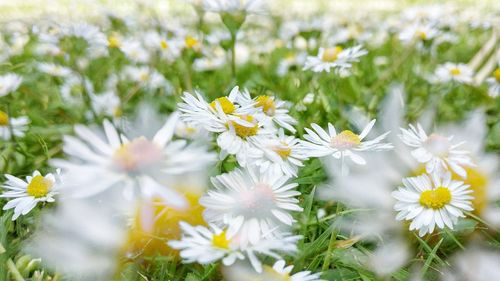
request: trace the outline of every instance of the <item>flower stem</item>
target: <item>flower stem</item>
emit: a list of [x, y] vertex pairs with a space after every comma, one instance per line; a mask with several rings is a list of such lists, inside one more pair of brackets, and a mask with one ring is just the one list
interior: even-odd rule
[[232, 77], [235, 81], [236, 79], [236, 52], [235, 48], [236, 42], [236, 33], [231, 32], [231, 69]]
[[18, 281], [25, 281], [24, 279], [16, 267], [13, 261], [9, 258], [7, 261], [7, 266], [8, 270], [10, 273], [13, 279], [13, 280]]

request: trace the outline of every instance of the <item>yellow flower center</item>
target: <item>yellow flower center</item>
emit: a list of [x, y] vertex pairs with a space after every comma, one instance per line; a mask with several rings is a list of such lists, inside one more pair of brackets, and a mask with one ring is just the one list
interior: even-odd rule
[[497, 68], [493, 73], [493, 75], [498, 83], [500, 83], [500, 68]]
[[450, 69], [450, 71], [451, 75], [456, 76], [461, 74], [461, 72], [459, 68], [453, 67], [455, 68]]
[[116, 117], [121, 117], [123, 115], [123, 111], [120, 106], [118, 106], [114, 109], [113, 114], [113, 116]]
[[232, 121], [229, 121], [229, 123], [234, 129], [237, 135], [243, 138], [245, 138], [251, 136], [256, 135], [258, 131], [258, 125], [255, 121], [254, 117], [250, 115], [240, 115], [239, 118], [248, 122], [254, 123], [254, 126], [250, 127], [248, 127], [241, 125], [236, 122]]
[[282, 142], [281, 141], [281, 145], [274, 146], [272, 150], [275, 152], [284, 159], [291, 155], [291, 149], [286, 143]]
[[333, 62], [337, 60], [338, 56], [343, 50], [343, 48], [339, 46], [335, 46], [337, 47], [323, 49], [325, 50], [324, 51], [322, 56], [322, 60], [328, 62]]
[[464, 167], [467, 173], [467, 177], [464, 179], [458, 175], [452, 172], [452, 177], [454, 180], [463, 181], [465, 184], [470, 185], [470, 189], [473, 191], [471, 195], [473, 197], [472, 202], [474, 209], [473, 213], [480, 215], [486, 206], [488, 202], [487, 188], [488, 186], [488, 177], [483, 173], [476, 168]]
[[190, 36], [186, 36], [185, 39], [185, 43], [186, 47], [190, 49], [195, 47], [198, 43], [198, 40], [195, 38]]
[[211, 102], [210, 105], [215, 111], [216, 109], [216, 103], [218, 102], [222, 108], [223, 112], [226, 114], [231, 114], [235, 111], [235, 107], [233, 103], [226, 97], [220, 97]]
[[341, 149], [357, 147], [361, 144], [361, 140], [359, 136], [359, 135], [356, 134], [349, 130], [345, 130], [340, 133], [331, 139], [331, 146], [337, 148]]
[[258, 107], [262, 107], [264, 113], [269, 116], [273, 116], [275, 114], [276, 108], [273, 98], [270, 97], [265, 95], [261, 95], [256, 98], [256, 106]]
[[118, 37], [114, 36], [109, 36], [108, 39], [108, 44], [110, 48], [119, 48], [121, 45], [121, 43]]
[[444, 187], [438, 187], [438, 188], [431, 190], [427, 190], [421, 193], [419, 202], [423, 206], [427, 208], [438, 209], [442, 208], [451, 201], [452, 196], [450, 191], [448, 188]]
[[161, 40], [160, 45], [162, 49], [168, 49], [169, 46], [167, 42], [165, 41], [167, 40]]
[[286, 273], [280, 273], [275, 270], [271, 267], [267, 265], [264, 265], [263, 268], [263, 275], [264, 275], [262, 280], [266, 280], [285, 281], [290, 281], [292, 280], [290, 275]]
[[199, 204], [199, 199], [203, 194], [200, 192], [184, 192], [190, 188], [200, 188], [202, 187], [182, 186], [173, 186], [178, 190], [182, 190], [188, 203], [187, 208], [179, 209], [167, 205], [160, 199], [154, 198], [149, 201], [141, 201], [133, 216], [132, 223], [128, 233], [127, 239], [123, 246], [121, 254], [125, 256], [141, 257], [159, 255], [178, 255], [179, 251], [169, 247], [165, 241], [181, 239], [182, 232], [179, 225], [180, 220], [193, 225], [206, 225], [202, 215], [204, 207]]
[[46, 196], [50, 190], [53, 184], [50, 180], [46, 179], [42, 176], [41, 175], [37, 175], [32, 178], [32, 179], [28, 185], [26, 190], [27, 194], [36, 198], [38, 198]]
[[416, 34], [417, 37], [422, 40], [426, 40], [427, 39], [427, 35], [425, 31], [417, 31]]
[[226, 237], [226, 231], [222, 231], [221, 233], [216, 235], [214, 234], [212, 238], [212, 245], [217, 248], [224, 249], [229, 249], [230, 239], [229, 241]]
[[115, 152], [113, 158], [114, 163], [116, 167], [123, 171], [128, 172], [133, 172], [138, 170], [145, 169], [157, 163], [161, 158], [161, 149], [156, 145], [143, 137], [140, 137], [135, 139], [128, 143], [124, 144], [119, 148]]
[[9, 123], [9, 118], [8, 114], [0, 110], [0, 126], [7, 126]]
[[149, 78], [149, 73], [147, 72], [141, 72], [139, 76], [139, 80], [142, 82], [146, 82]]

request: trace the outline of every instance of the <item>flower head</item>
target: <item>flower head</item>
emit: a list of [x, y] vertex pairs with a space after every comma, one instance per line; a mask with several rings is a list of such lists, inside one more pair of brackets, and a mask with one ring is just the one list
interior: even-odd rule
[[305, 151], [305, 155], [309, 157], [324, 157], [330, 155], [336, 159], [341, 159], [343, 164], [343, 159], [346, 157], [350, 158], [353, 162], [360, 165], [364, 165], [366, 162], [364, 158], [358, 154], [358, 152], [369, 151], [382, 151], [392, 149], [392, 144], [388, 143], [381, 143], [381, 141], [385, 139], [389, 132], [383, 134], [372, 140], [363, 141], [374, 126], [376, 120], [372, 120], [362, 131], [359, 135], [349, 130], [345, 130], [339, 133], [331, 123], [328, 124], [328, 133], [318, 125], [313, 123], [311, 126], [313, 130], [306, 128], [307, 134], [303, 135], [306, 140], [302, 142]]
[[9, 73], [4, 75], [0, 76], [0, 97], [5, 96], [10, 93], [15, 91], [18, 88], [22, 81], [22, 77], [18, 75], [11, 73]]
[[286, 183], [289, 178], [271, 170], [261, 172], [256, 169], [238, 169], [212, 178], [212, 182], [216, 189], [208, 191], [206, 196], [200, 199], [200, 203], [206, 207], [205, 216], [206, 220], [212, 223], [228, 225], [227, 233], [230, 237], [238, 233], [242, 243], [258, 244], [260, 240], [272, 230], [280, 226], [291, 226], [294, 220], [289, 211], [299, 211], [303, 209], [297, 205], [298, 201], [295, 197], [301, 193], [294, 190], [298, 185], [294, 183]]
[[28, 129], [29, 119], [28, 117], [24, 116], [19, 117], [15, 118], [10, 116], [5, 112], [0, 110], [0, 138], [6, 140], [10, 140], [13, 136], [18, 137], [22, 137], [25, 135], [25, 131]]
[[269, 236], [265, 236], [258, 244], [252, 245], [241, 243], [241, 238], [237, 235], [231, 235], [226, 231], [212, 224], [207, 228], [203, 226], [192, 226], [183, 222], [179, 222], [184, 233], [183, 237], [178, 241], [169, 241], [168, 243], [172, 248], [181, 250], [180, 255], [186, 263], [197, 262], [203, 264], [211, 263], [220, 260], [227, 266], [234, 264], [236, 260], [249, 260], [253, 267], [258, 272], [262, 272], [262, 265], [256, 254], [260, 254], [276, 258], [281, 258], [276, 252], [291, 253], [297, 252], [296, 242], [302, 237], [298, 236], [283, 235], [280, 239]]
[[417, 161], [426, 165], [426, 172], [431, 173], [434, 171], [441, 171], [449, 168], [464, 178], [466, 177], [467, 173], [463, 166], [474, 166], [467, 150], [458, 149], [466, 142], [453, 143], [453, 137], [448, 137], [435, 133], [428, 136], [419, 123], [417, 126], [410, 125], [409, 129], [400, 128], [402, 133], [399, 136], [404, 143], [410, 147], [415, 149], [410, 153]]
[[461, 63], [457, 64], [448, 62], [444, 64], [437, 67], [435, 74], [437, 81], [442, 83], [453, 82], [468, 84], [473, 83], [473, 70], [466, 65]]
[[26, 181], [11, 175], [6, 174], [7, 181], [2, 187], [7, 190], [4, 193], [0, 194], [0, 198], [9, 198], [10, 201], [4, 205], [3, 210], [8, 210], [14, 208], [14, 214], [11, 220], [16, 220], [19, 216], [28, 214], [38, 203], [49, 202], [54, 202], [54, 195], [56, 195], [60, 182], [54, 175], [50, 173], [44, 176], [41, 175], [39, 171], [34, 171], [32, 176], [26, 176]]
[[411, 177], [403, 179], [403, 186], [391, 194], [398, 200], [394, 208], [398, 213], [396, 220], [412, 220], [409, 230], [419, 230], [420, 237], [428, 233], [432, 233], [437, 225], [438, 228], [442, 229], [446, 226], [452, 229], [457, 222], [459, 217], [464, 217], [463, 211], [473, 211], [471, 200], [474, 199], [470, 195], [473, 191], [461, 181], [455, 181], [451, 179], [451, 173], [447, 172], [443, 174], [435, 172], [430, 175], [425, 174], [415, 177]]
[[345, 49], [339, 46], [337, 46], [330, 48], [320, 48], [317, 56], [308, 56], [304, 66], [304, 70], [311, 70], [315, 72], [324, 72], [322, 71], [330, 72], [332, 69], [338, 72], [344, 72], [348, 70], [352, 67], [352, 63], [358, 62], [360, 57], [366, 55], [367, 51], [363, 49], [361, 45], [357, 45], [357, 46]]
[[184, 205], [184, 198], [166, 185], [170, 177], [187, 172], [203, 169], [213, 160], [213, 155], [207, 152], [202, 146], [190, 145], [181, 140], [172, 140], [178, 116], [175, 113], [151, 139], [141, 136], [131, 139], [123, 135], [119, 135], [116, 128], [106, 119], [103, 124], [106, 140], [101, 138], [85, 126], [78, 125], [74, 128], [78, 138], [70, 136], [64, 136], [64, 152], [70, 156], [69, 160], [56, 159], [51, 162], [56, 166], [63, 169], [65, 177], [72, 179], [65, 183], [65, 187], [71, 189], [75, 196], [91, 196], [111, 188], [122, 188], [127, 198], [133, 198], [137, 188], [140, 195], [148, 197], [159, 196], [166, 202], [178, 207]]

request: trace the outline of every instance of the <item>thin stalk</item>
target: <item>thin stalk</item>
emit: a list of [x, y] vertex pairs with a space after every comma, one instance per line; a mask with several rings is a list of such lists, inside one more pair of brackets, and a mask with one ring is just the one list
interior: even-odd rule
[[236, 79], [236, 52], [235, 48], [236, 44], [236, 33], [232, 32], [231, 33], [231, 71], [232, 77], [235, 81]]
[[16, 267], [13, 261], [9, 258], [7, 261], [7, 266], [8, 270], [10, 273], [12, 278], [16, 281], [25, 281], [21, 274]]

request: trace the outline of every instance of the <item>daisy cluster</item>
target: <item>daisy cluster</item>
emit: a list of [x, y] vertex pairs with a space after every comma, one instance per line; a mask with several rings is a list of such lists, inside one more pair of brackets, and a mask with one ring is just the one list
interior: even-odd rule
[[65, 15], [11, 21], [0, 23], [0, 138], [0, 170], [4, 178], [0, 187], [0, 280], [215, 280], [242, 281], [399, 280], [498, 280], [500, 210], [499, 109], [500, 78], [498, 42], [498, 15], [491, 11], [499, 5], [491, 2], [471, 9], [454, 3], [422, 6], [363, 4], [363, 8], [326, 1], [194, 0], [168, 1], [168, 7], [140, 0], [123, 13], [99, 6], [100, 15], [93, 19], [78, 18], [70, 8]]

